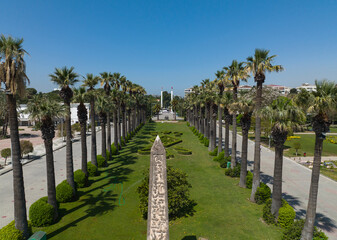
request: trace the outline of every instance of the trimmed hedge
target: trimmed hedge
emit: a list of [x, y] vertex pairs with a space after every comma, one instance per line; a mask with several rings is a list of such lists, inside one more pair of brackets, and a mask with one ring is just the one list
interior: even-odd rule
[[224, 151], [223, 151], [219, 153], [217, 157], [216, 155], [213, 159], [213, 161], [219, 162], [219, 163], [223, 162], [225, 158], [224, 157]]
[[73, 190], [72, 188], [67, 181], [68, 180], [65, 180], [58, 185], [57, 184], [56, 191], [56, 198], [58, 202], [62, 203], [69, 202], [73, 200]]
[[91, 161], [87, 163], [87, 169], [89, 177], [92, 177], [97, 176], [98, 172], [98, 168], [94, 165], [91, 163]]
[[218, 151], [218, 147], [214, 147], [216, 148], [214, 150], [209, 152], [209, 155], [212, 156], [217, 156]]
[[74, 172], [74, 180], [77, 185], [78, 188], [82, 188], [86, 186], [87, 184], [87, 179], [84, 172], [80, 169], [79, 169]]
[[[23, 240], [23, 233], [19, 230], [15, 228], [15, 222], [14, 220], [2, 228], [0, 230], [0, 240]], [[32, 230], [30, 221], [28, 221], [28, 227], [29, 235], [33, 234], [32, 233]]]
[[293, 224], [296, 216], [296, 212], [295, 211], [289, 204], [286, 204], [280, 208], [279, 211], [279, 215], [277, 221], [278, 225], [279, 225], [283, 228], [287, 228]]
[[[276, 224], [276, 219], [274, 215], [271, 212], [272, 199], [270, 197], [265, 203], [264, 207], [263, 208], [263, 220], [268, 224]], [[282, 202], [281, 207], [284, 207], [285, 205], [289, 205], [286, 200], [282, 199]]]
[[43, 197], [38, 200], [31, 205], [29, 209], [29, 218], [31, 222], [32, 226], [37, 227], [48, 226], [52, 224], [54, 220], [54, 207], [48, 203], [48, 199], [47, 197]]
[[184, 155], [191, 155], [192, 153], [192, 151], [188, 149], [186, 149], [182, 147], [176, 147], [174, 148], [179, 154]]
[[140, 149], [136, 152], [138, 152], [138, 154], [145, 155], [149, 155], [151, 151], [152, 146], [150, 145], [145, 146], [144, 148]]
[[166, 158], [168, 159], [170, 159], [174, 158], [174, 155], [170, 150], [166, 149]]
[[236, 167], [232, 168], [234, 169], [230, 168], [226, 168], [225, 171], [225, 175], [227, 176], [234, 177], [238, 177], [240, 176], [241, 166], [240, 164], [237, 164]]
[[112, 143], [111, 148], [111, 154], [112, 156], [117, 155], [117, 149], [115, 145], [113, 144], [115, 143]]
[[265, 183], [261, 182], [260, 185], [260, 187], [258, 187], [256, 192], [255, 195], [255, 202], [258, 204], [262, 204], [264, 203], [270, 198], [271, 194], [271, 190]]
[[[299, 240], [301, 239], [301, 235], [305, 222], [305, 220], [295, 220], [293, 224], [288, 227], [284, 232], [282, 238], [282, 240]], [[327, 240], [328, 238], [323, 232], [314, 227], [313, 240]]]
[[251, 189], [252, 189], [253, 175], [253, 173], [249, 171], [247, 171], [246, 180], [246, 188]]
[[105, 165], [106, 159], [101, 155], [97, 155], [97, 164], [99, 168], [105, 167]]

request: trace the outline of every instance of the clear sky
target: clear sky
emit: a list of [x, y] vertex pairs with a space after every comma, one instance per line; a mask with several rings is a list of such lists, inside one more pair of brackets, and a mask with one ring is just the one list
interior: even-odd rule
[[[57, 86], [50, 82], [48, 75], [53, 72], [55, 67], [74, 66], [77, 73], [84, 75], [88, 73], [98, 74], [103, 71], [120, 72], [133, 82], [142, 85], [151, 94], [160, 94], [161, 87], [169, 91], [172, 85], [177, 95], [182, 95], [184, 89], [200, 83], [205, 78], [214, 79], [214, 73], [224, 66], [228, 66], [234, 58], [242, 62], [254, 52], [254, 48], [265, 48], [278, 55], [274, 64], [283, 64], [285, 72], [267, 75], [266, 84], [278, 84], [294, 87], [306, 82], [313, 83], [315, 79], [327, 79], [337, 81], [337, 0], [252, 0], [248, 1], [174, 0], [133, 1], [119, 0], [83, 0], [79, 1], [67, 0], [2, 0], [0, 10], [0, 33], [24, 38], [24, 48], [31, 54], [26, 59], [28, 75], [31, 81], [30, 86], [40, 91], [50, 91]], [[252, 78], [248, 84], [254, 84]]]

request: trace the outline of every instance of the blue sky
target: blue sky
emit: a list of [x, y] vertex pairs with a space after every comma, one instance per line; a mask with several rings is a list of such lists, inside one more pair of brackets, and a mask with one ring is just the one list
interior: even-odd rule
[[[283, 64], [285, 72], [267, 75], [266, 84], [279, 84], [294, 87], [306, 82], [313, 83], [315, 79], [326, 79], [337, 81], [337, 0], [311, 0], [301, 1], [285, 0], [215, 1], [181, 0], [171, 1], [165, 0], [143, 1], [96, 1], [92, 0], [70, 1], [57, 0], [51, 1], [4, 1], [0, 5], [0, 33], [24, 38], [24, 48], [31, 54], [26, 59], [28, 75], [31, 81], [30, 86], [40, 91], [51, 91], [56, 86], [51, 83], [48, 75], [53, 72], [55, 67], [74, 66], [77, 73], [84, 75], [88, 73], [98, 74], [103, 71], [120, 72], [130, 80], [145, 87], [148, 93], [153, 94], [160, 93], [161, 87], [169, 91], [172, 85], [177, 95], [182, 95], [184, 89], [200, 83], [205, 78], [214, 79], [214, 73], [224, 66], [228, 66], [234, 58], [242, 62], [254, 52], [254, 48], [265, 48], [278, 55], [274, 64]], [[253, 84], [253, 80], [249, 79], [249, 84]]]

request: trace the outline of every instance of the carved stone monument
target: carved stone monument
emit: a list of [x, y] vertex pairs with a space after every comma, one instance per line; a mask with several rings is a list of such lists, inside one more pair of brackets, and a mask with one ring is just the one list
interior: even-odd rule
[[151, 149], [150, 167], [149, 188], [148, 208], [147, 231], [147, 240], [169, 240], [169, 229], [168, 206], [167, 178], [166, 163], [166, 152], [164, 147], [158, 135]]

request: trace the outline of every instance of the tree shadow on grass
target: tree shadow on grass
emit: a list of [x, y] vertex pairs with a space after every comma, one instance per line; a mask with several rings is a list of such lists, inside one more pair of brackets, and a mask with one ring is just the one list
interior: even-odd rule
[[[89, 206], [87, 210], [84, 211], [84, 215], [73, 221], [67, 224], [48, 234], [47, 235], [47, 239], [48, 239], [55, 236], [71, 227], [76, 227], [78, 223], [88, 218], [96, 216], [101, 216], [111, 211], [113, 211], [116, 206], [113, 202], [116, 202], [117, 197], [116, 199], [117, 194], [113, 194], [112, 191], [105, 191], [107, 192], [102, 191], [102, 192], [95, 196], [91, 194], [87, 194], [88, 198], [82, 199], [79, 201], [83, 203], [77, 207], [76, 206], [76, 210], [80, 209], [80, 208]], [[59, 211], [61, 216], [67, 215], [68, 214], [73, 211], [73, 209], [69, 210], [68, 210], [61, 208]]]
[[[316, 226], [321, 229], [328, 232], [332, 232], [335, 229], [337, 229], [336, 221], [332, 219], [321, 213], [316, 213], [315, 223], [315, 227]], [[305, 219], [306, 215], [306, 210], [302, 209], [298, 209], [300, 210], [296, 211], [296, 218], [300, 218]]]

